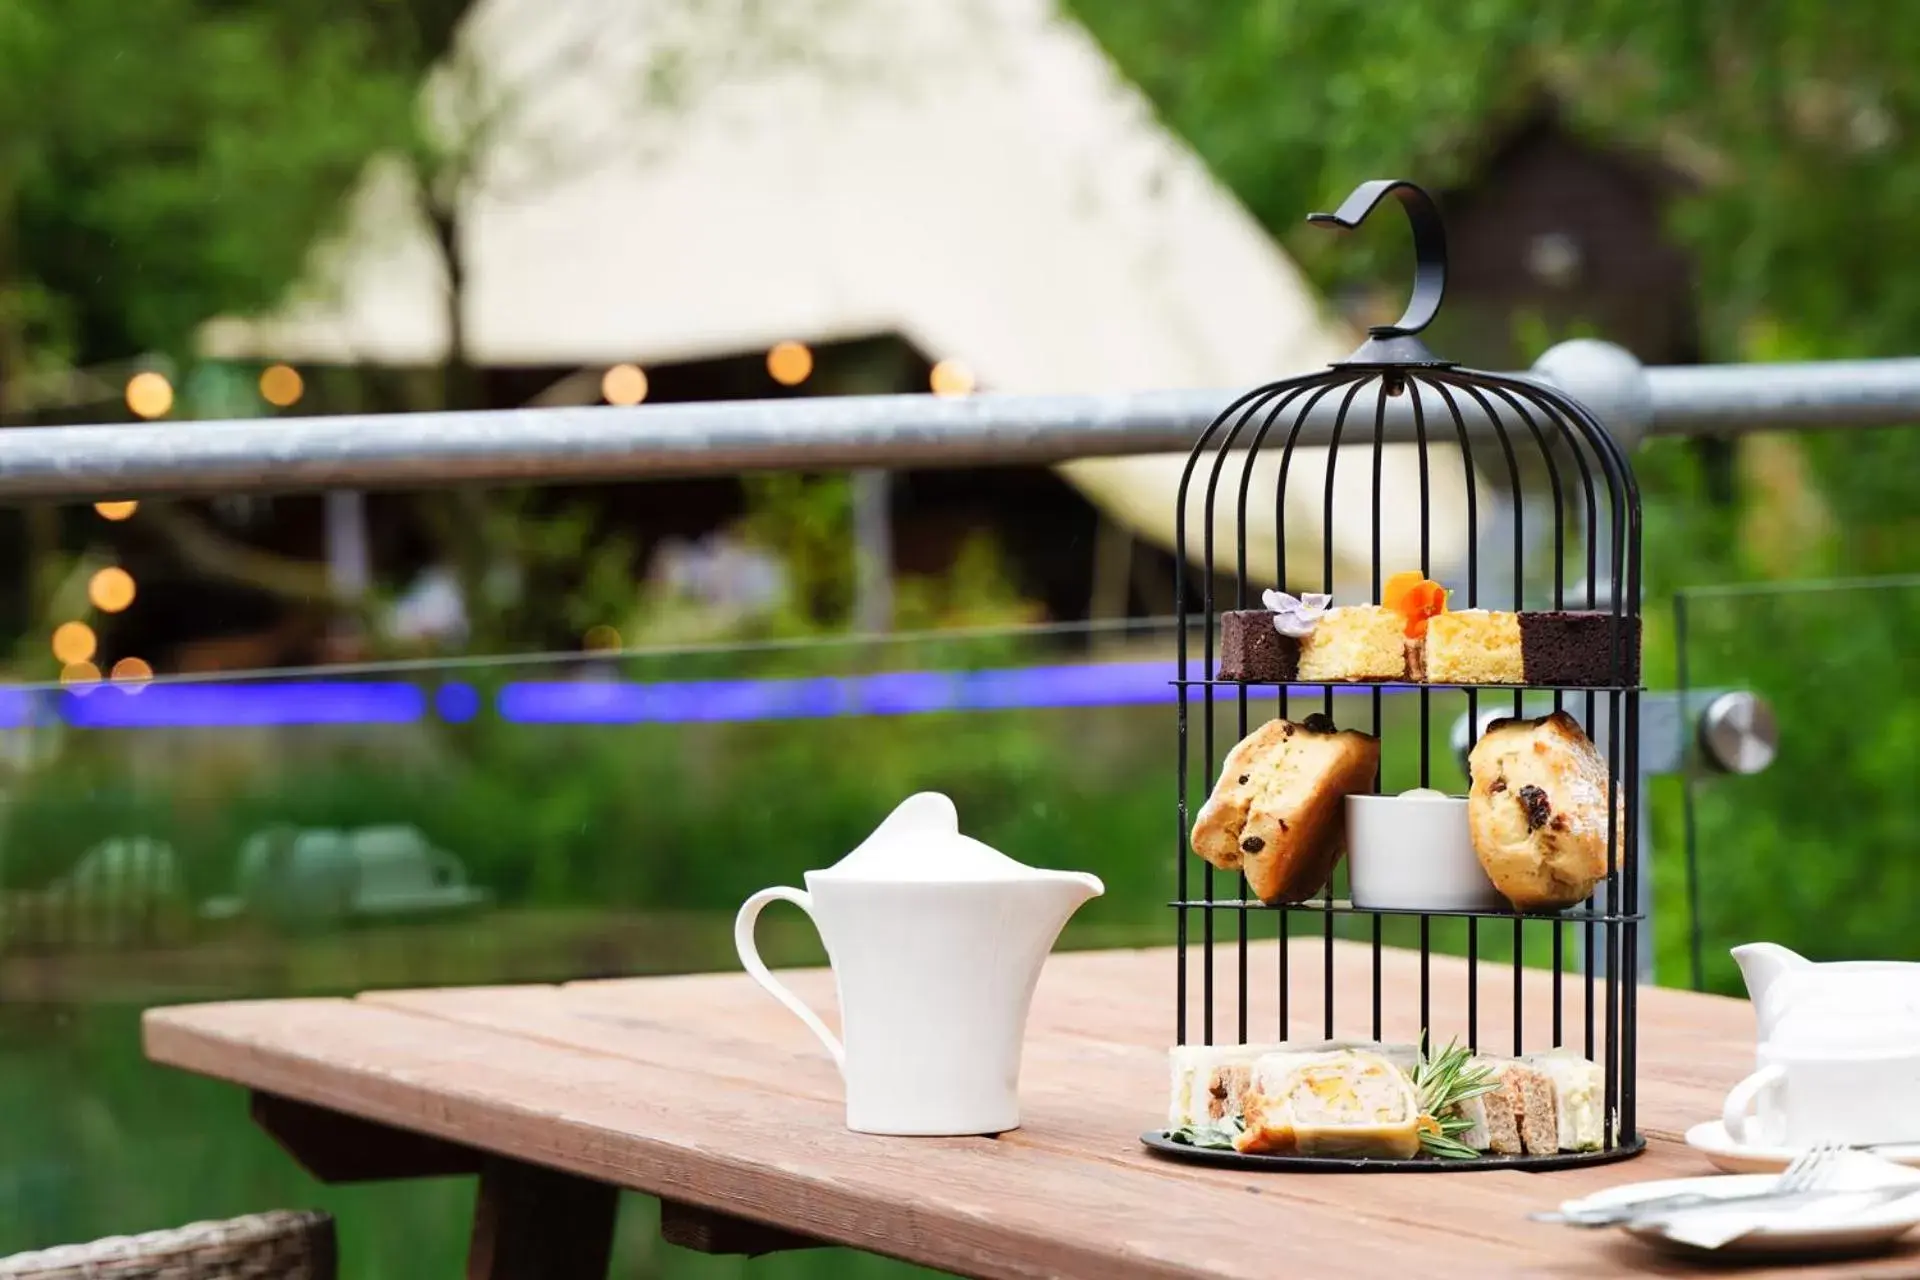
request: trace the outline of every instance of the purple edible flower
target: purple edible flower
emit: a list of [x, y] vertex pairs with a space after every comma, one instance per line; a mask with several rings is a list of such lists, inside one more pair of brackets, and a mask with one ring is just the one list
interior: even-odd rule
[[1274, 626], [1281, 635], [1301, 639], [1313, 632], [1317, 620], [1331, 604], [1332, 597], [1328, 594], [1306, 593], [1298, 598], [1281, 591], [1269, 590], [1262, 593], [1263, 604], [1275, 614]]

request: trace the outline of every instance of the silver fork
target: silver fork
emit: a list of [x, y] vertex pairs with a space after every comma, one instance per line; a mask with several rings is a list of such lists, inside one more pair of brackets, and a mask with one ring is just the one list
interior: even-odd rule
[[[1631, 1203], [1588, 1210], [1554, 1211], [1529, 1215], [1534, 1220], [1598, 1227], [1611, 1226], [1699, 1207], [1799, 1201], [1834, 1193], [1824, 1185], [1831, 1178], [1840, 1154], [1849, 1149], [1845, 1143], [1819, 1143], [1797, 1155], [1767, 1189], [1747, 1195], [1727, 1197], [1691, 1192]], [[1912, 1186], [1897, 1188], [1897, 1195], [1913, 1194]]]
[[1829, 1178], [1840, 1155], [1849, 1148], [1846, 1143], [1822, 1142], [1814, 1145], [1794, 1158], [1780, 1175], [1771, 1191], [1772, 1194], [1792, 1194], [1817, 1189]]

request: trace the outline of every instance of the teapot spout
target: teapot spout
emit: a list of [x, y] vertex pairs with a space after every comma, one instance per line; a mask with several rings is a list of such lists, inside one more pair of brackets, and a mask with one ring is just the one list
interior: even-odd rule
[[1061, 885], [1061, 898], [1067, 905], [1069, 913], [1087, 901], [1104, 894], [1104, 884], [1098, 877], [1090, 873], [1075, 871], [1051, 871], [1046, 873], [1049, 879]]
[[1026, 928], [1030, 941], [1037, 947], [1035, 969], [1037, 975], [1039, 959], [1051, 949], [1067, 922], [1086, 901], [1104, 894], [1104, 885], [1098, 877], [1084, 872], [1034, 869], [1030, 872], [1024, 884], [1012, 889], [1006, 896], [1002, 909], [1013, 929]]
[[1740, 968], [1750, 999], [1757, 1005], [1761, 1004], [1777, 981], [1790, 972], [1811, 967], [1812, 962], [1785, 947], [1769, 942], [1757, 942], [1734, 947], [1730, 953]]

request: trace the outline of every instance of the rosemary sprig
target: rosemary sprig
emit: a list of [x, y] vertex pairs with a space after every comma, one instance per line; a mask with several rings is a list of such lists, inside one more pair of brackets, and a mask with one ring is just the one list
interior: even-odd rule
[[1452, 1136], [1422, 1133], [1422, 1148], [1427, 1154], [1443, 1159], [1466, 1160], [1478, 1159], [1481, 1153], [1465, 1143]]
[[1422, 1147], [1429, 1155], [1450, 1159], [1474, 1159], [1480, 1154], [1458, 1138], [1472, 1127], [1471, 1122], [1460, 1113], [1460, 1104], [1493, 1090], [1497, 1082], [1491, 1069], [1471, 1066], [1471, 1051], [1453, 1041], [1436, 1055], [1431, 1052], [1426, 1033], [1422, 1031], [1420, 1056], [1411, 1075], [1422, 1114], [1420, 1133]]

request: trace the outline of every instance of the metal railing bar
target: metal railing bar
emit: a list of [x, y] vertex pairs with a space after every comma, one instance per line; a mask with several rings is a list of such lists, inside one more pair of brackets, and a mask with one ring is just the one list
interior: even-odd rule
[[[963, 398], [905, 395], [381, 415], [21, 428], [0, 431], [0, 500], [73, 500], [354, 489], [415, 489], [467, 485], [587, 483], [776, 470], [826, 471], [1056, 463], [1073, 459], [1184, 452], [1234, 394], [1212, 389], [1085, 395], [986, 394]], [[1548, 351], [1530, 375], [1590, 403], [1626, 448], [1648, 435], [1721, 435], [1794, 428], [1868, 427], [1920, 422], [1920, 359], [1644, 369], [1619, 347], [1576, 341]], [[1391, 401], [1381, 429], [1386, 442], [1405, 443], [1416, 439], [1410, 405]], [[1334, 414], [1323, 408], [1309, 416], [1298, 443], [1326, 444]], [[1468, 413], [1470, 431], [1491, 431], [1491, 425]]]
[[1818, 594], [1836, 592], [1920, 587], [1920, 574], [1896, 574], [1892, 575], [1841, 578], [1801, 581], [1777, 581], [1694, 585], [1678, 589], [1674, 595], [1695, 599], [1707, 599], [1796, 594]]

